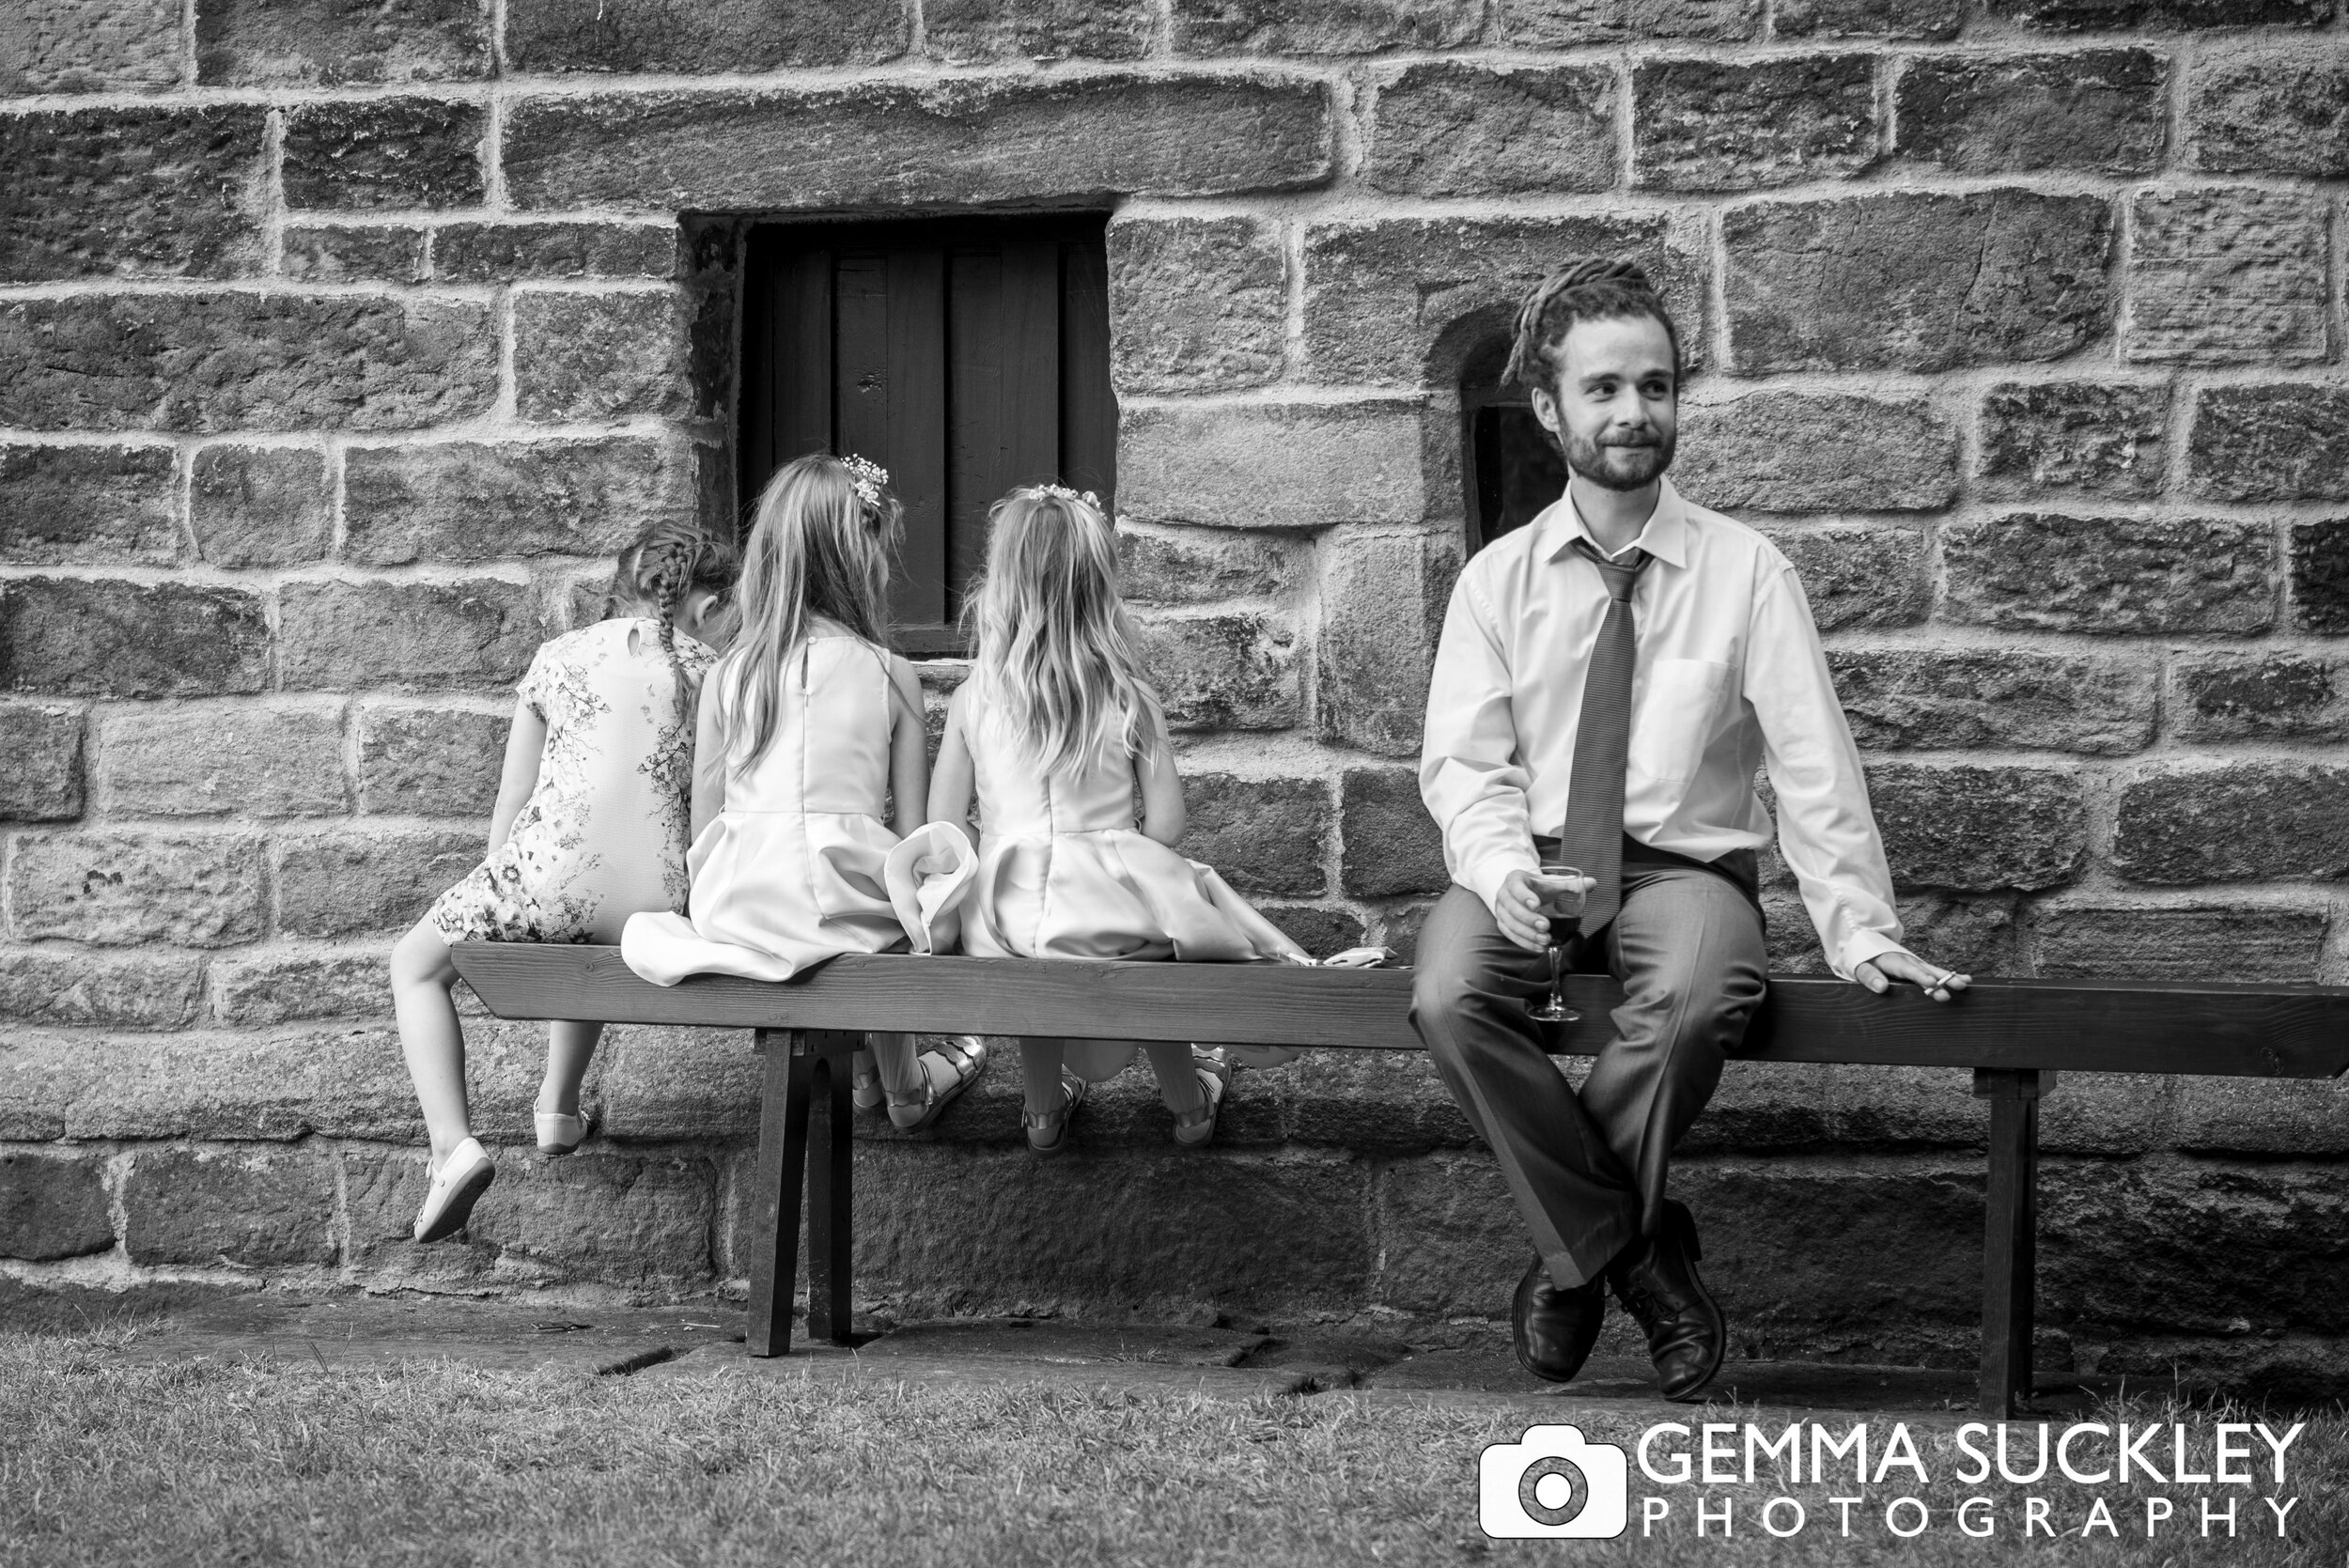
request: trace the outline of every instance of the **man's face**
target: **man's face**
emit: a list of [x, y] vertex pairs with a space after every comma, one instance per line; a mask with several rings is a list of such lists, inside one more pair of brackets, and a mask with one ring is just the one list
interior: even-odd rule
[[1579, 321], [1571, 327], [1554, 356], [1559, 368], [1553, 389], [1534, 388], [1531, 397], [1537, 420], [1558, 439], [1569, 468], [1593, 482], [1615, 490], [1637, 490], [1656, 481], [1671, 466], [1676, 437], [1676, 374], [1671, 340], [1661, 322], [1643, 317]]

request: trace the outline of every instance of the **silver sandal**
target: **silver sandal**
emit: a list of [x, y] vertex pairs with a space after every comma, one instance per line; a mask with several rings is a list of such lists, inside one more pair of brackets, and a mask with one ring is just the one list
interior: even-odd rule
[[1202, 1147], [1212, 1140], [1230, 1072], [1229, 1067], [1220, 1061], [1202, 1061], [1194, 1057], [1194, 1067], [1202, 1087], [1205, 1102], [1199, 1110], [1174, 1113], [1174, 1141], [1181, 1147]]
[[[923, 1053], [915, 1062], [924, 1078], [921, 1098], [901, 1100], [894, 1094], [887, 1094], [888, 1113], [893, 1126], [902, 1132], [918, 1132], [933, 1125], [948, 1107], [984, 1072], [989, 1054], [986, 1042], [978, 1036], [943, 1036], [942, 1048]], [[947, 1062], [956, 1075], [956, 1081], [941, 1091], [922, 1063], [932, 1054]], [[912, 1120], [899, 1119], [903, 1111], [914, 1111]]]
[[1031, 1150], [1040, 1156], [1053, 1156], [1064, 1152], [1068, 1145], [1067, 1127], [1074, 1111], [1084, 1102], [1089, 1086], [1085, 1080], [1064, 1068], [1062, 1075], [1063, 1103], [1057, 1110], [1041, 1112], [1022, 1110], [1022, 1123]]

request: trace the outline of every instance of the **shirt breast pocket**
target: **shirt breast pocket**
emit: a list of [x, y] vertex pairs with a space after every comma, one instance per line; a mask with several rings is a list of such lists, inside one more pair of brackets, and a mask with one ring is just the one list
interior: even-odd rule
[[1727, 663], [1695, 660], [1659, 659], [1650, 664], [1636, 702], [1627, 760], [1631, 770], [1657, 781], [1682, 781], [1694, 777], [1713, 732], [1731, 668]]

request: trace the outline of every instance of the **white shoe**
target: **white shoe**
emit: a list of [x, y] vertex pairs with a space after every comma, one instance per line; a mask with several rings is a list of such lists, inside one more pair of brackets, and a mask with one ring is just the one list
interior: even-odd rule
[[543, 1154], [557, 1156], [571, 1153], [583, 1141], [588, 1131], [588, 1124], [583, 1113], [569, 1113], [537, 1110], [534, 1114], [537, 1149]]
[[452, 1151], [447, 1160], [432, 1174], [431, 1186], [412, 1230], [415, 1241], [426, 1243], [443, 1240], [463, 1228], [474, 1205], [494, 1179], [495, 1170], [490, 1157], [476, 1139], [468, 1138]]

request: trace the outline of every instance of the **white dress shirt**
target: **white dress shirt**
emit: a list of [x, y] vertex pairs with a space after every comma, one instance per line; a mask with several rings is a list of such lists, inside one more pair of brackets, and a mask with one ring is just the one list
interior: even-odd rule
[[[1749, 526], [1684, 501], [1667, 481], [1636, 546], [1653, 558], [1638, 578], [1633, 598], [1637, 653], [1625, 805], [1625, 830], [1643, 844], [1706, 861], [1766, 842], [1772, 823], [1753, 786], [1757, 766], [1765, 765], [1781, 813], [1781, 845], [1831, 966], [1847, 979], [1859, 964], [1902, 947], [1889, 871], [1855, 749], [1796, 571], [1778, 549]], [[1532, 837], [1562, 832], [1586, 675], [1610, 598], [1597, 567], [1572, 547], [1588, 531], [1568, 496], [1470, 558], [1455, 586], [1433, 673], [1420, 773], [1423, 800], [1441, 830], [1450, 876], [1491, 904], [1508, 872], [1539, 868]]]

